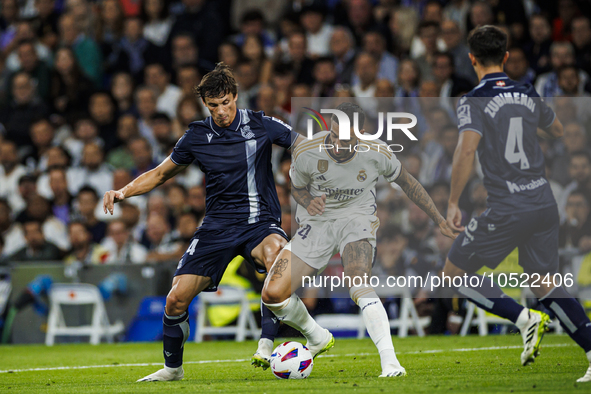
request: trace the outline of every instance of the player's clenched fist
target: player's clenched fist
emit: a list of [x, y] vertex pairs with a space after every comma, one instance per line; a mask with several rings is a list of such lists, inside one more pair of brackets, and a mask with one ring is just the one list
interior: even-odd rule
[[326, 194], [324, 194], [319, 197], [313, 198], [307, 208], [307, 212], [312, 216], [321, 215], [324, 213], [325, 209]]
[[103, 200], [103, 206], [105, 214], [108, 212], [112, 215], [113, 215], [114, 204], [123, 201], [125, 198], [124, 194], [120, 191], [110, 190], [105, 193]]

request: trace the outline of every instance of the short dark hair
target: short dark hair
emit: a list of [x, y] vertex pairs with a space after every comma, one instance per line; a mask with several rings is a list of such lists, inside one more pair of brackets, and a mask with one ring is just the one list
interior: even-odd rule
[[263, 23], [264, 24], [265, 22], [263, 13], [258, 9], [252, 9], [245, 11], [241, 18], [241, 24], [242, 24], [255, 21], [259, 21]]
[[574, 195], [579, 195], [583, 197], [583, 198], [589, 207], [590, 203], [590, 201], [588, 196], [585, 190], [579, 188], [574, 190], [567, 196], [567, 199]]
[[151, 116], [151, 120], [153, 121], [156, 120], [162, 120], [168, 123], [171, 123], [171, 119], [166, 113], [162, 112], [156, 112]]
[[468, 37], [468, 44], [470, 52], [478, 61], [478, 62], [484, 66], [501, 65], [507, 50], [507, 46], [508, 38], [506, 33], [496, 26], [489, 25], [485, 25], [476, 28], [471, 31]]
[[[363, 127], [365, 120], [365, 113], [363, 109], [359, 105], [349, 102], [344, 102], [338, 105], [336, 109], [341, 111], [345, 113], [349, 118], [352, 125], [354, 118], [354, 113], [358, 113], [358, 126], [360, 129]], [[338, 118], [334, 114], [332, 117], [332, 121], [338, 124]]]
[[97, 191], [92, 187], [88, 185], [86, 185], [79, 189], [77, 195], [79, 198], [82, 193], [91, 193], [96, 201], [98, 201], [99, 197]]
[[220, 98], [230, 93], [236, 96], [238, 85], [230, 67], [222, 62], [216, 64], [216, 66], [214, 70], [206, 74], [202, 79], [200, 83], [195, 89], [195, 94], [203, 99], [208, 98]]

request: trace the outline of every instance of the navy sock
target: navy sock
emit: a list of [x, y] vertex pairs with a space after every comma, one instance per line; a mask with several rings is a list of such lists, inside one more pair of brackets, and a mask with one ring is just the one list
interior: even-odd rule
[[575, 342], [587, 352], [591, 351], [591, 323], [580, 303], [575, 299], [562, 287], [557, 287], [552, 290], [544, 297], [539, 301], [547, 308], [553, 312], [560, 321], [561, 325]]
[[262, 330], [261, 334], [261, 338], [269, 339], [273, 342], [277, 335], [279, 328], [280, 322], [272, 311], [270, 311], [261, 301], [261, 326]]
[[163, 344], [164, 350], [165, 366], [172, 368], [179, 368], [182, 364], [184, 344], [189, 335], [189, 325], [188, 321], [189, 317], [188, 310], [179, 316], [168, 316], [165, 312], [163, 319]]
[[[498, 285], [490, 280], [490, 278], [481, 276], [476, 274], [468, 274], [466, 283], [469, 287], [460, 286], [459, 292], [481, 308], [491, 313], [509, 320], [515, 324], [524, 307], [505, 294]], [[480, 286], [470, 286], [471, 282], [477, 283], [477, 280], [470, 281], [472, 277], [478, 277], [478, 282], [483, 284]]]

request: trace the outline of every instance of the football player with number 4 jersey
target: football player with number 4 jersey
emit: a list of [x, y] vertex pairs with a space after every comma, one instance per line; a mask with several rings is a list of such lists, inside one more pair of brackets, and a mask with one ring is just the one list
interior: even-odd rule
[[[388, 181], [397, 183], [412, 201], [428, 214], [446, 236], [455, 238], [456, 234], [451, 230], [425, 190], [403, 167], [385, 143], [378, 141], [361, 141], [354, 133], [351, 126], [351, 140], [339, 139], [339, 124], [337, 116], [331, 118], [331, 130], [316, 134], [313, 139], [300, 143], [293, 153], [291, 171], [292, 195], [298, 204], [296, 215], [299, 229], [277, 258], [266, 280], [262, 293], [263, 303], [282, 321], [299, 330], [308, 340], [307, 346], [315, 355], [327, 349], [316, 345], [329, 340], [327, 347], [333, 346], [334, 340], [329, 332], [317, 324], [295, 292], [302, 284], [302, 279], [313, 275], [326, 266], [330, 258], [337, 253], [341, 255], [345, 277], [351, 278], [343, 284], [348, 287], [351, 298], [359, 305], [368, 332], [380, 355], [382, 372], [380, 377], [394, 377], [407, 375], [396, 356], [391, 337], [389, 320], [385, 309], [374, 289], [366, 282], [371, 273], [376, 244], [376, 233], [380, 223], [376, 215], [375, 185], [381, 175]], [[346, 102], [339, 105], [336, 109], [343, 112], [351, 121], [357, 115], [361, 135], [365, 117], [364, 111], [358, 105]]]
[[[507, 255], [517, 247], [519, 252], [519, 263], [530, 280], [530, 288], [543, 305], [557, 316], [566, 331], [585, 351], [591, 364], [591, 324], [582, 307], [562, 286], [554, 286], [555, 281], [540, 278], [553, 278], [558, 268], [558, 238], [559, 220], [558, 209], [544, 171], [544, 157], [537, 138], [555, 139], [562, 136], [563, 128], [553, 111], [542, 100], [531, 85], [510, 80], [502, 69], [508, 57], [506, 33], [494, 26], [482, 26], [473, 30], [468, 37], [469, 55], [480, 82], [473, 90], [459, 100], [457, 111], [460, 136], [453, 160], [450, 198], [447, 215], [448, 224], [455, 230], [463, 231], [456, 239], [450, 251], [443, 271], [446, 276], [468, 278], [458, 290], [482, 309], [510, 320], [520, 329], [524, 344], [521, 360], [523, 366], [533, 362], [538, 355], [541, 341], [550, 321], [548, 314], [524, 307], [503, 293], [500, 287], [489, 278], [474, 274], [483, 266], [495, 269]], [[471, 176], [476, 151], [479, 157], [484, 177], [484, 184], [488, 192], [488, 209], [480, 216], [471, 220], [465, 228], [461, 224], [461, 213], [457, 202]], [[585, 375], [577, 382], [591, 382], [591, 366]]]

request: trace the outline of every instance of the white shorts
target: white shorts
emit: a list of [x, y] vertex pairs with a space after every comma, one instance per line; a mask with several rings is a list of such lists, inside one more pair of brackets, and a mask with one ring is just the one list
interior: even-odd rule
[[376, 235], [379, 225], [379, 219], [373, 215], [355, 215], [344, 218], [319, 220], [314, 218], [308, 220], [302, 221], [296, 233], [286, 248], [310, 266], [316, 269], [320, 269], [326, 266], [331, 258], [338, 253], [342, 254], [345, 246], [349, 243], [365, 239], [369, 241], [373, 248], [376, 248]]

